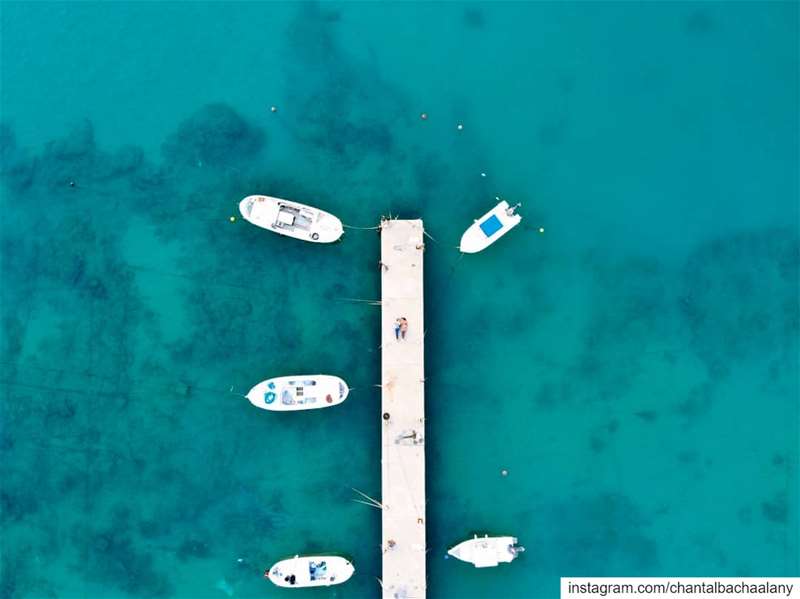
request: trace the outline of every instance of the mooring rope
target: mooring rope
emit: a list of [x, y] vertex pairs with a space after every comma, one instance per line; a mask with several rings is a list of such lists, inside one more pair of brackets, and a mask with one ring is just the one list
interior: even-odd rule
[[376, 230], [380, 228], [380, 226], [366, 227], [361, 227], [351, 226], [343, 223], [343, 227], [348, 229], [363, 230]]
[[423, 234], [434, 242], [438, 244], [439, 244], [438, 240], [437, 240], [424, 229], [423, 230]]

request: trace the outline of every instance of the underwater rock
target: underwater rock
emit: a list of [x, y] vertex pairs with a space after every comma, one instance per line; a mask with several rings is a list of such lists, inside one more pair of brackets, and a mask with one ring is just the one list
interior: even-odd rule
[[713, 399], [714, 387], [710, 382], [705, 382], [690, 389], [687, 397], [676, 405], [676, 412], [689, 419], [695, 419], [708, 413], [713, 405]]
[[15, 441], [10, 430], [5, 427], [0, 427], [0, 452], [7, 452], [13, 449], [15, 445]]
[[13, 552], [7, 550], [0, 553], [0, 594], [0, 598], [5, 599], [10, 599], [18, 597], [23, 597], [28, 594], [23, 581], [28, 579], [30, 566], [24, 563], [18, 550]]
[[[140, 168], [136, 169], [131, 178], [131, 186], [134, 190], [148, 192], [152, 192], [162, 189], [168, 181], [167, 173], [161, 168], [145, 162]], [[158, 201], [161, 196], [158, 194], [152, 194], [149, 196], [152, 202], [147, 202], [149, 206]]]
[[592, 571], [596, 576], [609, 575], [611, 570], [616, 571], [624, 565], [632, 575], [651, 575], [658, 562], [657, 543], [645, 535], [643, 530], [647, 524], [636, 505], [628, 498], [621, 495], [604, 493], [593, 497], [580, 498], [556, 505], [551, 515], [553, 522], [563, 523], [558, 526], [558, 540], [553, 540], [560, 548], [559, 567], [571, 571]]
[[480, 29], [484, 27], [486, 23], [486, 20], [484, 14], [481, 10], [474, 8], [468, 8], [463, 11], [462, 16], [463, 23], [469, 28]]
[[0, 173], [6, 186], [13, 192], [18, 192], [27, 189], [33, 181], [36, 162], [34, 158], [24, 156], [18, 148], [15, 135], [10, 125], [3, 123], [0, 127]]
[[670, 283], [665, 269], [658, 260], [635, 257], [622, 260], [608, 260], [596, 252], [588, 252], [583, 259], [583, 265], [593, 280], [593, 299], [590, 316], [583, 330], [583, 348], [569, 369], [570, 377], [587, 383], [587, 401], [617, 401], [632, 388], [637, 378], [646, 367], [647, 350], [671, 333], [670, 302], [668, 291]]
[[787, 498], [784, 493], [779, 493], [773, 499], [762, 502], [761, 506], [763, 516], [770, 522], [783, 524], [788, 521], [789, 510], [789, 506]]
[[[18, 357], [21, 350], [26, 327], [16, 314], [3, 315], [2, 326], [4, 333], [0, 339], [0, 349], [5, 361], [13, 361]], [[8, 254], [3, 253], [5, 263], [5, 258]], [[9, 284], [6, 277], [6, 284]], [[9, 298], [2, 298], [6, 301]], [[4, 278], [6, 273], [3, 273]]]
[[0, 123], [0, 167], [4, 168], [12, 156], [17, 151], [16, 137], [10, 125], [6, 123]]
[[[400, 102], [398, 92], [384, 82], [379, 71], [371, 64], [357, 63], [341, 49], [336, 41], [334, 28], [318, 3], [304, 3], [299, 6], [297, 15], [287, 29], [287, 55], [291, 55], [293, 67], [286, 72], [288, 90], [312, 90], [287, 99], [303, 117], [302, 122], [292, 127], [291, 133], [303, 143], [314, 146], [317, 151], [328, 153], [328, 163], [338, 169], [344, 166], [352, 166], [370, 159], [388, 161], [395, 144], [393, 135], [388, 123], [400, 123], [412, 110]], [[378, 121], [374, 116], [373, 106], [382, 106], [382, 118]], [[393, 157], [399, 162], [402, 157]]]
[[13, 521], [19, 521], [37, 512], [40, 506], [37, 494], [26, 485], [33, 485], [31, 480], [11, 481], [5, 476], [4, 488], [0, 493], [0, 522]]
[[141, 536], [146, 539], [154, 539], [161, 535], [163, 530], [162, 527], [157, 520], [146, 519], [139, 522], [138, 529]]
[[80, 539], [81, 534], [74, 540], [76, 547], [83, 553], [85, 548], [86, 562], [77, 567], [83, 569], [83, 575], [102, 584], [118, 588], [133, 595], [143, 597], [165, 597], [172, 594], [172, 587], [167, 576], [154, 568], [152, 555], [143, 551], [138, 551], [130, 537], [113, 528], [107, 530], [90, 534], [87, 539]]
[[125, 146], [112, 153], [100, 152], [96, 145], [94, 130], [91, 121], [84, 119], [71, 128], [65, 136], [54, 139], [46, 144], [40, 157], [29, 157], [16, 147], [12, 132], [8, 126], [0, 127], [0, 148], [3, 152], [2, 173], [6, 184], [14, 191], [21, 191], [35, 184], [41, 184], [46, 187], [69, 188], [75, 193], [93, 182], [111, 180], [133, 175], [145, 163], [142, 149], [132, 146]]
[[647, 422], [651, 422], [655, 421], [658, 417], [658, 413], [653, 410], [642, 410], [634, 413], [634, 415], [641, 419], [642, 421]]
[[682, 275], [682, 290], [678, 304], [679, 311], [690, 331], [692, 348], [713, 376], [723, 378], [734, 364], [753, 360], [784, 363], [796, 354], [800, 324], [800, 307], [797, 303], [798, 289], [797, 273], [800, 262], [800, 239], [790, 228], [769, 228], [724, 237], [701, 245], [687, 258]]
[[76, 413], [76, 409], [75, 402], [67, 398], [65, 398], [60, 401], [56, 400], [47, 404], [46, 412], [48, 417], [52, 417], [57, 419], [68, 420], [73, 418]]
[[20, 157], [18, 156], [11, 159], [4, 165], [2, 173], [4, 182], [10, 190], [17, 193], [27, 190], [32, 184], [35, 177], [37, 162], [33, 157]]
[[134, 146], [125, 146], [106, 156], [98, 165], [97, 179], [112, 179], [130, 175], [143, 166], [144, 162], [144, 154], [141, 148]]
[[37, 180], [50, 187], [67, 187], [71, 182], [92, 180], [96, 176], [97, 166], [96, 160], [97, 154], [93, 126], [89, 120], [85, 119], [72, 127], [66, 136], [52, 140], [46, 144], [37, 168]]
[[688, 34], [695, 35], [706, 35], [714, 31], [715, 27], [715, 22], [706, 10], [698, 9], [689, 14], [685, 19], [684, 24], [685, 30]]
[[533, 400], [536, 406], [543, 409], [551, 409], [557, 405], [565, 396], [557, 387], [554, 383], [546, 381], [542, 383], [538, 390], [534, 396]]
[[166, 165], [184, 167], [221, 167], [251, 158], [260, 151], [264, 143], [264, 133], [252, 126], [234, 110], [226, 104], [214, 103], [202, 108], [180, 124], [176, 132], [170, 135], [162, 145], [162, 151]]
[[84, 119], [74, 126], [66, 137], [54, 140], [47, 143], [45, 147], [45, 156], [51, 158], [66, 160], [73, 160], [85, 156], [93, 154], [96, 148], [93, 125], [88, 119]]
[[601, 453], [605, 449], [607, 445], [607, 441], [593, 434], [590, 439], [590, 448], [593, 454], [597, 454]]
[[108, 295], [106, 287], [103, 282], [99, 277], [91, 277], [87, 279], [83, 288], [90, 297], [94, 299], [106, 299]]

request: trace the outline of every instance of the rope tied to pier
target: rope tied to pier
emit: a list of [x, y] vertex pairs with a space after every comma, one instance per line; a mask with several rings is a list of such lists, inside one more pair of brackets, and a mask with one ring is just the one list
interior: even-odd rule
[[360, 227], [343, 224], [343, 227], [348, 229], [361, 230], [376, 230], [380, 228], [380, 226], [366, 227]]
[[423, 234], [434, 242], [438, 244], [439, 243], [438, 240], [437, 240], [424, 229], [423, 230]]

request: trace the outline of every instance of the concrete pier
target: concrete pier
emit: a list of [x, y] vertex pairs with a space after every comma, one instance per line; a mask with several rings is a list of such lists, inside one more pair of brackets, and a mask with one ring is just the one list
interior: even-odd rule
[[[425, 492], [424, 361], [423, 270], [424, 232], [422, 220], [384, 220], [381, 225], [382, 317], [382, 521], [382, 583], [384, 599], [423, 599], [426, 594], [426, 496]], [[409, 324], [405, 338], [396, 338], [395, 326], [397, 318], [405, 318]]]

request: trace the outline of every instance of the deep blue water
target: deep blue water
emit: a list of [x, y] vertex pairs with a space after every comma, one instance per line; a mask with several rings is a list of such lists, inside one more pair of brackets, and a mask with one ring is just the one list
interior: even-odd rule
[[[4, 3], [0, 4], [2, 199], [2, 407], [0, 425], [0, 597], [281, 597], [287, 594], [260, 578], [265, 566], [295, 552], [331, 551], [351, 556], [358, 572], [346, 585], [294, 597], [373, 597], [380, 574], [380, 513], [352, 501], [354, 488], [380, 495], [379, 309], [345, 299], [380, 297], [376, 232], [349, 229], [342, 243], [323, 247], [294, 243], [230, 218], [242, 196], [260, 192], [318, 205], [355, 227], [373, 227], [382, 215], [423, 218], [431, 238], [426, 249], [426, 340], [428, 583], [431, 598], [556, 597], [559, 576], [799, 576], [798, 514], [800, 273], [798, 4], [794, 2], [728, 3]], [[355, 390], [342, 407], [303, 414], [261, 413], [235, 394], [272, 375], [310, 371], [340, 374]], [[459, 234], [500, 195], [522, 205], [523, 224], [481, 255], [458, 256]], [[517, 562], [485, 572], [443, 557], [447, 548], [474, 532], [514, 534], [528, 550]]]

